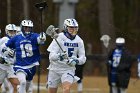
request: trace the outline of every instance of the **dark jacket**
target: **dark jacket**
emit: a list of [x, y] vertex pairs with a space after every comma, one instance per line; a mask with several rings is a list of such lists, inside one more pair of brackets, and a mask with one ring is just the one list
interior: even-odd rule
[[[120, 62], [117, 68], [117, 77], [116, 75], [117, 80], [116, 85], [117, 83], [117, 87], [126, 88], [127, 88], [129, 83], [131, 72], [130, 70], [132, 65], [132, 59], [130, 55], [127, 50], [123, 49], [122, 52], [122, 54]], [[109, 85], [111, 86], [110, 76], [111, 70], [111, 65], [107, 62], [108, 76]], [[108, 60], [110, 60], [112, 63], [113, 59], [113, 51], [116, 49], [114, 49], [109, 53]]]

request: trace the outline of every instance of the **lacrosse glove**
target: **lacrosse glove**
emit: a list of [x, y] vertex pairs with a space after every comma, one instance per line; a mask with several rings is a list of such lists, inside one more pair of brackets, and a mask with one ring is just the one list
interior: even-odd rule
[[[8, 58], [4, 58], [0, 57], [0, 64], [11, 65], [15, 64], [13, 63], [11, 62], [13, 61], [6, 59]], [[13, 58], [12, 57], [12, 59], [13, 59]]]
[[111, 60], [107, 61], [108, 66], [109, 65], [113, 64], [112, 63]]
[[5, 62], [4, 58], [0, 57], [0, 63], [2, 64], [6, 63]]
[[67, 53], [65, 51], [64, 53], [60, 53], [59, 56], [59, 60], [62, 61], [63, 61], [63, 60], [68, 58], [67, 55]]
[[74, 66], [79, 63], [79, 60], [76, 58], [71, 58], [73, 59], [69, 59], [68, 63], [70, 66]]
[[46, 41], [46, 34], [43, 32], [41, 32], [39, 36], [40, 41]]
[[4, 54], [5, 55], [10, 57], [14, 57], [15, 51], [7, 47], [7, 48], [2, 49], [2, 51]]

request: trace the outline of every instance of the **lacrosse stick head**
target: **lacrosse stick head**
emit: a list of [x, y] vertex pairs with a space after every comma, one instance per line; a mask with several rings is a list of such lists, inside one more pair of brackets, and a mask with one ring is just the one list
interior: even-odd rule
[[34, 4], [36, 5], [35, 6], [39, 11], [43, 11], [47, 5], [46, 1], [43, 2]]
[[100, 39], [103, 43], [106, 48], [108, 48], [110, 39], [111, 39], [109, 35], [103, 35]]
[[55, 31], [59, 29], [60, 28], [56, 28], [52, 25], [51, 25], [47, 28], [46, 33], [46, 34], [52, 37], [53, 38], [57, 38], [58, 36], [57, 32]]

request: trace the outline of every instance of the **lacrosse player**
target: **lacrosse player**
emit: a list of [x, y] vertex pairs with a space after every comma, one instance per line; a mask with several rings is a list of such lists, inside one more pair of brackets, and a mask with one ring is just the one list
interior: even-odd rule
[[[11, 83], [12, 86], [9, 87], [9, 93], [17, 93], [17, 85], [19, 85], [19, 82], [17, 76], [14, 74], [13, 65], [15, 61], [14, 57], [13, 59], [14, 55], [11, 56], [10, 52], [11, 53], [14, 51], [12, 50], [8, 48], [7, 48], [9, 52], [9, 54], [7, 54], [8, 52], [7, 53], [5, 49], [1, 50], [2, 48], [0, 50], [0, 85], [1, 87], [2, 83], [6, 83], [5, 81], [7, 77], [8, 81], [11, 81], [7, 84]], [[16, 35], [16, 26], [13, 24], [8, 24], [7, 26], [6, 24], [5, 30], [6, 36], [0, 39], [0, 44], [1, 46], [8, 42], [8, 40], [9, 40]], [[2, 92], [4, 92], [3, 90]]]
[[114, 48], [111, 52], [110, 50], [107, 66], [108, 64], [109, 69], [108, 67], [109, 71], [108, 69], [109, 72], [108, 79], [111, 90], [110, 92], [113, 93], [126, 93], [126, 88], [127, 90], [130, 78], [130, 75], [131, 71], [130, 71], [132, 63], [132, 59], [130, 55], [127, 50], [126, 50], [124, 46], [125, 44], [125, 39], [121, 37], [120, 37], [116, 39], [116, 48]]
[[[17, 35], [11, 39], [3, 46], [1, 47], [4, 49], [9, 53], [7, 54], [10, 54], [6, 47], [10, 48], [11, 49], [15, 49], [16, 55], [16, 61], [14, 65], [14, 69], [18, 78], [20, 82], [20, 87], [19, 85], [18, 93], [26, 93], [26, 89], [27, 91], [30, 85], [34, 75], [35, 75], [36, 70], [36, 66], [39, 65], [40, 56], [39, 47], [40, 44], [44, 44], [45, 40], [46, 40], [46, 36], [45, 33], [42, 33], [38, 34], [33, 32], [33, 22], [30, 20], [23, 20], [21, 23], [21, 28], [22, 34]], [[26, 86], [27, 81], [28, 83]]]
[[[54, 39], [53, 40], [47, 50], [49, 52], [49, 56], [50, 64], [48, 68], [49, 69], [48, 78], [48, 93], [57, 93], [57, 89], [59, 84], [62, 83], [63, 93], [70, 93], [70, 89], [72, 85], [73, 82], [77, 82], [74, 80], [79, 80], [79, 78], [76, 78], [75, 75], [75, 65], [77, 64], [81, 65], [85, 63], [86, 61], [85, 50], [83, 40], [77, 35], [78, 29], [78, 24], [76, 20], [71, 18], [72, 19], [65, 19], [64, 22], [64, 32], [58, 34], [58, 36], [59, 37], [55, 38], [57, 35], [56, 35], [53, 33]], [[49, 26], [48, 28], [47, 30], [49, 30]], [[46, 31], [47, 34], [48, 31]], [[53, 30], [52, 32], [54, 32]]]

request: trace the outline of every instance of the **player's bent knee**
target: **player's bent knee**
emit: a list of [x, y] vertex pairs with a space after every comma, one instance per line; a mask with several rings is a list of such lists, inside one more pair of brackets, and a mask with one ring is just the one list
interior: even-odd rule
[[69, 85], [64, 85], [63, 87], [63, 91], [70, 91], [70, 87], [72, 86]]
[[8, 80], [11, 82], [11, 83], [13, 87], [15, 87], [20, 84], [19, 80], [16, 78], [17, 79], [13, 78]]
[[19, 82], [15, 82], [11, 85], [13, 85], [13, 87], [17, 87], [20, 83]]
[[63, 91], [69, 91], [70, 89], [70, 87], [66, 86], [67, 87], [63, 87]]

